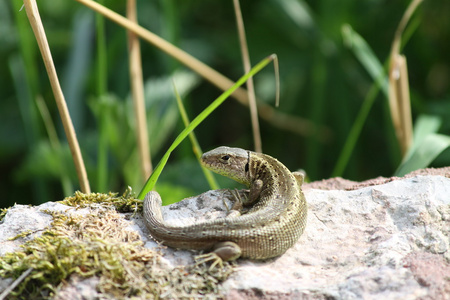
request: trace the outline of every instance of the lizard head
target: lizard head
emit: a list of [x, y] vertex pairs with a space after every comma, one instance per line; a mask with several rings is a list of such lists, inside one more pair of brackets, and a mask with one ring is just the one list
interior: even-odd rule
[[249, 151], [244, 150], [239, 148], [233, 148], [222, 146], [210, 151], [203, 154], [201, 160], [203, 166], [210, 170], [214, 172], [232, 179], [238, 182], [245, 184], [249, 186], [251, 182], [249, 174]]

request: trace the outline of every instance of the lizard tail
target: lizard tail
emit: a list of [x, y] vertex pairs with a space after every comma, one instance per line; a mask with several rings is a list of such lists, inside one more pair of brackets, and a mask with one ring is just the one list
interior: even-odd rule
[[144, 218], [147, 228], [153, 233], [155, 229], [165, 227], [165, 224], [163, 219], [161, 210], [162, 202], [160, 195], [156, 191], [151, 191], [146, 194], [143, 205], [143, 210]]
[[182, 226], [174, 226], [166, 223], [163, 218], [161, 206], [162, 202], [160, 195], [154, 191], [150, 191], [145, 197], [143, 205], [143, 209], [144, 221], [151, 235], [155, 240], [163, 243], [163, 244], [177, 248], [188, 249], [210, 249], [215, 243], [214, 239], [208, 239], [208, 237], [196, 236], [196, 230], [191, 230]]

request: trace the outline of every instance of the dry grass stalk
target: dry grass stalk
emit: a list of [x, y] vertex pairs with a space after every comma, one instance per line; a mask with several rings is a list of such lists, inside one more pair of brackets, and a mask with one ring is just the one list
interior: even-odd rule
[[32, 0], [24, 0], [24, 4], [26, 11], [29, 20], [35, 36], [44, 62], [59, 112], [72, 155], [77, 173], [80, 184], [81, 191], [86, 194], [90, 193], [90, 188], [85, 167], [76, 135], [72, 122], [58, 78], [44, 29], [39, 13], [36, 1]]
[[7, 298], [16, 287], [32, 272], [33, 268], [29, 268], [24, 272], [11, 284], [0, 294], [0, 300], [2, 300], [7, 299]]
[[[152, 171], [152, 166], [148, 136], [144, 92], [141, 57], [140, 45], [138, 36], [133, 31], [127, 31], [128, 36], [129, 56], [130, 82], [134, 107], [134, 111], [136, 119], [136, 126], [137, 142], [142, 176], [145, 179], [149, 177]], [[137, 23], [136, 0], [127, 0], [127, 16], [130, 21]]]
[[[250, 111], [254, 142], [254, 148], [256, 152], [262, 153], [262, 144], [259, 124], [255, 92], [254, 87], [253, 77], [250, 77], [247, 81], [246, 85], [247, 85], [249, 103]], [[240, 42], [242, 57], [244, 68], [245, 73], [249, 73], [251, 66], [249, 54], [244, 25], [242, 14], [240, 6], [239, 0], [235, 0], [233, 1], [237, 24], [239, 38]]]
[[389, 83], [390, 87], [389, 92], [389, 100], [392, 118], [398, 142], [399, 142], [402, 154], [405, 155], [412, 143], [413, 135], [413, 128], [412, 123], [410, 99], [408, 78], [406, 58], [402, 55], [398, 54], [390, 59], [393, 61], [389, 76]]
[[[151, 32], [131, 21], [105, 7], [91, 0], [75, 0], [110, 19], [126, 29], [133, 32], [140, 37], [169, 55], [176, 59], [189, 68], [220, 89], [224, 91], [232, 86], [234, 82], [187, 53], [178, 48]], [[313, 123], [308, 120], [278, 112], [268, 105], [258, 101], [258, 108], [260, 117], [266, 120], [276, 127], [284, 129], [303, 136], [309, 136], [313, 135], [317, 136], [319, 140], [324, 141], [330, 138], [330, 130], [324, 127], [318, 128]], [[239, 88], [231, 95], [243, 105], [248, 105], [248, 95], [246, 89]]]
[[403, 16], [396, 31], [392, 45], [390, 56], [389, 79], [389, 100], [391, 116], [396, 134], [403, 156], [405, 155], [412, 144], [413, 132], [412, 120], [408, 78], [406, 58], [402, 55], [400, 53], [401, 36], [406, 26], [414, 11], [423, 0], [413, 0], [408, 7]]

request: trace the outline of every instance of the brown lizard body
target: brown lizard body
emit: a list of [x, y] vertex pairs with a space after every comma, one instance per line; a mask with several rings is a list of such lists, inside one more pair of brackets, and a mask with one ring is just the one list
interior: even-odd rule
[[144, 202], [144, 218], [151, 235], [157, 240], [168, 246], [185, 249], [211, 250], [224, 260], [231, 260], [241, 257], [256, 259], [265, 259], [281, 255], [295, 243], [303, 232], [306, 224], [307, 206], [301, 187], [303, 176], [299, 173], [292, 173], [276, 159], [266, 155], [236, 148], [220, 147], [206, 153], [202, 157], [202, 164], [213, 171], [242, 183], [250, 187], [249, 199], [244, 205], [253, 204], [248, 212], [242, 215], [229, 215], [225, 217], [184, 226], [173, 226], [164, 222], [161, 211], [161, 198], [157, 192], [149, 192], [146, 196]]

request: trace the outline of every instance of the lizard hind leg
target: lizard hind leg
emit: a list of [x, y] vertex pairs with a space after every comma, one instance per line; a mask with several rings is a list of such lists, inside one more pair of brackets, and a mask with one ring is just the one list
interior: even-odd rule
[[223, 268], [223, 261], [231, 261], [235, 260], [241, 256], [241, 250], [239, 246], [235, 243], [230, 241], [222, 242], [216, 244], [213, 251], [209, 253], [198, 255], [195, 257], [196, 265], [202, 264], [208, 262], [213, 261], [209, 269], [212, 270], [218, 265]]

